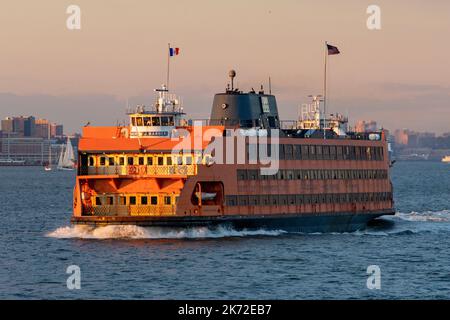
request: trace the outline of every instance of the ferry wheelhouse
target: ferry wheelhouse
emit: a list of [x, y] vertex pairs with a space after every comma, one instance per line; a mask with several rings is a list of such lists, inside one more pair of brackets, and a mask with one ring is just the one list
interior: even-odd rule
[[[348, 132], [347, 118], [337, 115], [325, 119], [318, 111], [320, 103], [315, 96], [312, 105], [312, 117], [288, 122], [280, 121], [275, 96], [259, 91], [243, 92], [233, 86], [235, 72], [231, 72], [231, 85], [223, 93], [215, 94], [210, 119], [206, 121], [186, 120], [180, 99], [169, 92], [166, 87], [156, 90], [156, 98], [151, 111], [142, 105], [129, 112], [130, 125], [105, 127], [84, 127], [79, 146], [77, 174], [74, 195], [72, 223], [97, 225], [114, 224], [126, 224], [179, 227], [229, 225], [235, 228], [279, 228], [306, 232], [353, 231], [364, 227], [367, 222], [379, 216], [394, 213], [387, 144], [384, 131], [365, 133]], [[263, 171], [269, 164], [260, 160], [263, 148], [271, 158], [271, 166], [277, 168], [268, 174]], [[242, 137], [243, 144], [236, 142]]]

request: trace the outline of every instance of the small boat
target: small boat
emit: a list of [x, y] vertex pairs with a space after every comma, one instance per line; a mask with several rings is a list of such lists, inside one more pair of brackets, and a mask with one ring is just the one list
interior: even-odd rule
[[72, 145], [69, 137], [68, 136], [66, 145], [64, 149], [64, 152], [61, 152], [59, 158], [57, 168], [58, 170], [62, 170], [71, 171], [75, 169], [74, 153]]
[[44, 166], [44, 170], [47, 171], [51, 171], [52, 170], [51, 166]]
[[441, 161], [445, 163], [450, 163], [450, 155], [446, 155], [448, 156], [444, 156]]

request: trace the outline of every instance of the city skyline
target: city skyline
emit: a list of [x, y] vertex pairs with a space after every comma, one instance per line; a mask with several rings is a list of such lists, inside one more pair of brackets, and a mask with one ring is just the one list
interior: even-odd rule
[[[179, 55], [171, 61], [171, 88], [184, 98], [186, 112], [190, 118], [208, 118], [214, 93], [223, 91], [228, 81], [227, 74], [231, 67], [237, 71], [236, 81], [242, 90], [248, 91], [263, 84], [267, 91], [269, 75], [272, 80], [272, 91], [277, 97], [281, 118], [286, 119], [296, 118], [298, 106], [309, 101], [307, 95], [322, 93], [324, 40], [340, 48], [341, 54], [329, 59], [328, 111], [348, 114], [352, 123], [362, 119], [371, 120], [392, 131], [403, 128], [419, 131], [431, 131], [441, 134], [449, 131], [450, 105], [450, 80], [445, 76], [450, 73], [449, 43], [442, 40], [450, 26], [446, 13], [450, 8], [450, 3], [438, 0], [431, 6], [422, 1], [377, 2], [381, 10], [381, 30], [369, 30], [366, 25], [368, 2], [347, 1], [338, 5], [324, 2], [262, 1], [215, 3], [200, 1], [179, 4], [174, 8], [166, 3], [140, 2], [130, 8], [125, 1], [92, 2], [76, 1], [81, 9], [81, 30], [68, 30], [65, 25], [70, 1], [29, 3], [9, 1], [8, 10], [0, 12], [0, 40], [8, 44], [0, 56], [0, 119], [12, 114], [32, 114], [64, 123], [67, 132], [80, 132], [83, 125], [89, 121], [93, 125], [113, 125], [119, 120], [126, 120], [125, 103], [151, 105], [153, 89], [165, 82], [168, 41], [181, 49]], [[159, 12], [170, 12], [171, 20], [169, 24]]]

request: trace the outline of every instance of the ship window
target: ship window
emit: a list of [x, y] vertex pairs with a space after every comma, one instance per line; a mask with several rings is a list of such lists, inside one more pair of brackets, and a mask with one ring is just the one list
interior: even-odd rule
[[163, 117], [161, 117], [161, 126], [169, 126], [169, 117], [165, 116]]
[[174, 126], [174, 117], [170, 116], [169, 118], [168, 116], [168, 125], [170, 126]]
[[153, 165], [153, 157], [149, 156], [151, 157], [147, 157], [147, 165]]
[[110, 196], [106, 197], [106, 204], [108, 205], [112, 205], [114, 204], [114, 200], [113, 196]]
[[178, 165], [182, 165], [182, 158], [183, 157], [179, 156], [174, 157], [176, 158], [174, 162]]
[[269, 116], [268, 119], [269, 127], [271, 128], [275, 128], [276, 126], [276, 121], [275, 117], [271, 116]]
[[152, 125], [155, 126], [160, 126], [160, 117], [152, 117]]
[[281, 144], [279, 144], [279, 158], [280, 160], [284, 160], [285, 158], [285, 145]]
[[317, 158], [318, 160], [322, 160], [323, 158], [323, 150], [321, 145], [317, 145], [316, 148]]
[[187, 156], [185, 159], [186, 163], [184, 164], [188, 165], [191, 165], [192, 163], [192, 157], [191, 156]]
[[136, 205], [136, 196], [131, 196], [130, 195], [129, 200], [130, 205]]
[[269, 196], [267, 195], [261, 195], [260, 201], [261, 205], [270, 205], [270, 203]]
[[257, 195], [250, 195], [249, 198], [249, 204], [252, 205], [259, 205], [259, 196]]
[[294, 178], [294, 171], [292, 170], [288, 170], [286, 175], [288, 180], [293, 180]]
[[158, 197], [156, 196], [151, 196], [150, 199], [150, 204], [153, 205], [157, 205], [158, 203]]
[[96, 206], [101, 206], [102, 205], [101, 198], [99, 197], [95, 197], [95, 202]]
[[143, 118], [144, 122], [144, 125], [147, 126], [151, 126], [152, 123], [151, 118], [152, 117], [145, 117]]
[[136, 121], [135, 117], [133, 117], [131, 118], [132, 124], [132, 126], [136, 126]]
[[172, 165], [172, 157], [170, 156], [169, 155], [166, 159], [167, 164], [166, 162], [167, 165]]
[[130, 157], [127, 157], [127, 161], [128, 165], [134, 165], [134, 158], [132, 156], [128, 156]]
[[120, 196], [119, 199], [119, 205], [125, 205], [127, 204], [126, 197], [124, 196]]
[[330, 158], [333, 159], [341, 160], [342, 158], [342, 146], [331, 146], [330, 149]]
[[247, 174], [246, 170], [238, 169], [237, 172], [237, 176], [238, 180], [246, 180]]
[[142, 117], [137, 117], [136, 120], [136, 125], [139, 126], [143, 126], [143, 121]]
[[158, 165], [162, 166], [163, 164], [164, 166], [164, 158], [161, 156], [157, 158], [158, 160]]
[[316, 159], [315, 154], [316, 154], [316, 150], [315, 145], [310, 145], [309, 148], [309, 152], [310, 158], [311, 160]]
[[289, 144], [288, 144], [286, 145], [285, 146], [285, 158], [286, 160], [290, 160], [294, 159], [293, 154], [293, 145]]
[[330, 147], [328, 146], [324, 146], [322, 147], [323, 149], [323, 159], [327, 160], [330, 159]]
[[301, 146], [299, 145], [294, 145], [294, 159], [299, 160], [301, 159]]
[[237, 205], [237, 201], [236, 196], [230, 195], [226, 197], [227, 201], [227, 205], [230, 206], [235, 206]]
[[171, 205], [171, 197], [169, 196], [164, 196], [164, 205]]
[[125, 158], [123, 157], [119, 157], [119, 165], [123, 166], [125, 163]]
[[104, 157], [100, 157], [100, 161], [99, 165], [101, 166], [105, 166], [106, 158]]
[[148, 197], [146, 196], [141, 196], [141, 205], [147, 205], [148, 203]]
[[144, 159], [146, 158], [142, 157], [140, 157], [138, 158], [139, 164], [140, 165], [144, 165]]
[[240, 195], [239, 198], [239, 204], [240, 206], [244, 206], [248, 205], [248, 196], [246, 195]]
[[90, 156], [89, 159], [89, 166], [94, 166], [95, 161], [94, 163], [94, 157]]
[[248, 172], [248, 176], [249, 180], [257, 180], [258, 178], [258, 170], [249, 170]]
[[270, 204], [273, 205], [278, 205], [279, 201], [279, 199], [278, 195], [270, 195]]
[[306, 160], [309, 159], [309, 149], [307, 145], [302, 145], [301, 148], [301, 153], [302, 159]]
[[108, 160], [108, 165], [110, 166], [114, 166], [114, 157], [109, 157]]

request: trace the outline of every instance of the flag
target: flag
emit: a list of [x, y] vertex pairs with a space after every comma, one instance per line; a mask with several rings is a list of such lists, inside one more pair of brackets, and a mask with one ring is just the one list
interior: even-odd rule
[[327, 44], [328, 55], [330, 55], [339, 54], [340, 52], [337, 47]]
[[179, 54], [180, 50], [179, 48], [172, 48], [170, 46], [169, 50], [169, 53], [170, 57], [174, 56]]

